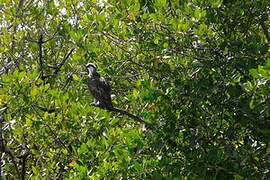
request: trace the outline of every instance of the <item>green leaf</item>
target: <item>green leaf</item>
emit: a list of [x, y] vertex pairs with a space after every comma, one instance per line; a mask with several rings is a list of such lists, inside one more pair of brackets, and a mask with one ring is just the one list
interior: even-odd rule
[[36, 167], [34, 166], [32, 166], [32, 170], [35, 175], [39, 175], [39, 173]]
[[257, 70], [255, 69], [250, 69], [249, 71], [252, 77], [255, 78], [259, 78], [260, 76]]
[[254, 107], [254, 100], [252, 99], [249, 103], [249, 106], [252, 110]]
[[30, 94], [33, 98], [34, 97], [39, 94], [39, 91], [37, 87], [35, 86], [33, 86], [30, 92]]
[[166, 6], [166, 2], [167, 4], [166, 0], [156, 0], [155, 2], [155, 6], [157, 6], [159, 8], [165, 8]]
[[130, 10], [133, 12], [138, 12], [140, 9], [140, 4], [138, 2], [134, 2], [132, 6], [131, 4]]
[[78, 150], [78, 153], [79, 155], [84, 154], [88, 152], [88, 149], [87, 144], [82, 144]]
[[[269, 155], [270, 153], [270, 145], [269, 141], [266, 149], [266, 151]], [[268, 136], [269, 134], [269, 129], [268, 131]]]
[[201, 10], [197, 8], [196, 10], [195, 8], [194, 14], [195, 18], [200, 19], [202, 17]]
[[222, 4], [223, 0], [210, 0], [211, 3], [214, 8], [217, 8]]
[[169, 44], [168, 46], [168, 43], [164, 43], [163, 46], [164, 48], [168, 48]]
[[81, 80], [80, 79], [76, 74], [72, 74], [73, 79], [77, 81]]

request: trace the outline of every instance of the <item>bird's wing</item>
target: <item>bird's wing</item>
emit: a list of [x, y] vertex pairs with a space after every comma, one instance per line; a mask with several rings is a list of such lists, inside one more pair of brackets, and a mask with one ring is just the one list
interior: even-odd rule
[[101, 89], [103, 89], [109, 94], [111, 94], [111, 86], [107, 83], [103, 77], [100, 78], [100, 83], [103, 88]]
[[104, 99], [99, 99], [99, 101], [102, 101], [106, 103], [111, 103], [111, 86], [106, 82], [104, 78], [101, 77], [100, 80], [99, 80], [97, 85], [99, 90], [99, 94], [101, 95], [98, 95]]

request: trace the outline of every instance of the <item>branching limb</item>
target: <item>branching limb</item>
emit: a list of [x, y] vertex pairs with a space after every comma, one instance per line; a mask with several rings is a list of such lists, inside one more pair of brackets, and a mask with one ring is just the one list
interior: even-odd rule
[[62, 87], [61, 89], [63, 90], [70, 84], [73, 79], [73, 76], [71, 76], [77, 72], [73, 72], [75, 73], [68, 73], [67, 76], [68, 78], [65, 83]]
[[[72, 152], [66, 145], [58, 136], [56, 133], [48, 124], [44, 123], [43, 123], [45, 127], [49, 128], [48, 129], [51, 133], [55, 140], [57, 140], [63, 148], [65, 148], [71, 155], [72, 153]], [[43, 120], [43, 116], [39, 113], [36, 111], [38, 116]], [[25, 116], [28, 118], [31, 120], [33, 119], [30, 117]]]
[[127, 111], [126, 111], [122, 109], [116, 108], [111, 108], [113, 109], [109, 109], [109, 111], [113, 111], [118, 112], [121, 114], [122, 114], [126, 115], [135, 120], [141, 123], [147, 124], [143, 119], [138, 116], [132, 114]]
[[65, 63], [75, 49], [76, 48], [72, 48], [65, 56], [61, 62], [56, 66], [48, 65], [48, 67], [53, 68], [55, 69], [54, 74], [57, 74], [61, 68]]
[[[20, 172], [18, 166], [19, 160], [13, 153], [7, 145], [7, 144], [4, 138], [3, 133], [3, 126], [4, 118], [3, 114], [6, 113], [8, 107], [6, 106], [8, 105], [4, 105], [4, 107], [0, 109], [0, 140], [0, 147], [1, 157], [2, 159], [2, 153], [6, 153], [10, 158], [12, 163], [13, 163], [16, 173], [17, 172], [19, 180], [20, 178], [21, 180]], [[1, 158], [0, 161], [0, 171], [1, 175], [0, 177], [3, 177], [1, 166], [2, 166], [2, 160]]]
[[[152, 129], [152, 130], [154, 129], [152, 125], [151, 127], [151, 124], [145, 121], [140, 117], [130, 113], [129, 112], [122, 109], [116, 108], [112, 107], [114, 108], [106, 109], [104, 110], [107, 110], [113, 112], [117, 112], [123, 115], [126, 115], [131, 118], [134, 119], [134, 120], [139, 122], [146, 126], [146, 128]], [[101, 107], [97, 104], [91, 103], [92, 106], [98, 107], [104, 109], [104, 108]]]
[[18, 163], [19, 161], [14, 155], [6, 144], [2, 143], [1, 151], [9, 155], [10, 158], [19, 177], [20, 177], [20, 172], [18, 167]]

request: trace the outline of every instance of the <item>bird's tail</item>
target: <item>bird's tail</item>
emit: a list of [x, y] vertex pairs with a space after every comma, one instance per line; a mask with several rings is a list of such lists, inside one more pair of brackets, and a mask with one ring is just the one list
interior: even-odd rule
[[110, 111], [119, 112], [121, 114], [126, 115], [135, 120], [145, 125], [146, 125], [147, 128], [151, 128], [150, 124], [149, 123], [144, 121], [143, 119], [138, 116], [132, 114], [125, 110], [113, 107], [114, 108], [110, 108]]

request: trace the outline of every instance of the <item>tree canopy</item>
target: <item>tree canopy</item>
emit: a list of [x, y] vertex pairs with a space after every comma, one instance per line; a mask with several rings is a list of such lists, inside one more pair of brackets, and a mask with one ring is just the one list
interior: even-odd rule
[[[234, 179], [270, 179], [270, 54], [269, 50], [270, 34], [270, 0], [180, 0], [84, 0], [1, 0], [0, 5], [0, 168], [0, 174], [3, 179]], [[112, 86], [112, 98], [114, 106], [141, 118], [147, 125], [129, 116], [90, 105], [93, 99], [87, 86], [86, 63], [93, 63], [97, 65], [99, 72]]]

